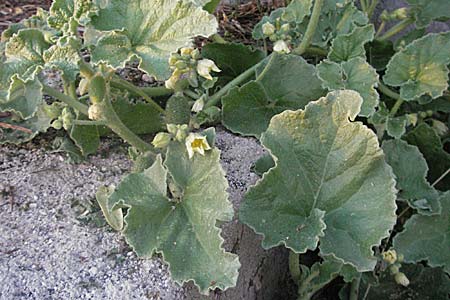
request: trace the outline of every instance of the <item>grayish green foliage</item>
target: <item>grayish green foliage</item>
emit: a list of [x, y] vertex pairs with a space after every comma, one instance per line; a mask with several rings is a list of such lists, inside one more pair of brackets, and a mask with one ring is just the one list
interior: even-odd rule
[[426, 161], [416, 146], [410, 145], [404, 141], [400, 140], [391, 140], [383, 142], [382, 148], [386, 156], [386, 161], [392, 168], [397, 180], [397, 188], [399, 191], [399, 198], [408, 201], [408, 204], [417, 209], [422, 214], [439, 214], [441, 210], [440, 202], [438, 200], [438, 192], [430, 185], [426, 179], [428, 168]]
[[406, 222], [404, 230], [395, 237], [393, 245], [397, 252], [403, 254], [406, 262], [415, 263], [423, 260], [427, 260], [428, 264], [433, 267], [442, 266], [446, 272], [450, 274], [450, 192], [445, 192], [439, 199], [442, 207], [442, 211], [440, 215], [427, 216], [421, 215], [414, 215]]
[[441, 96], [448, 87], [448, 76], [449, 70], [447, 66], [450, 62], [450, 32], [438, 34], [429, 34], [422, 38], [418, 39], [411, 43], [405, 48], [393, 56], [387, 67], [386, 73], [383, 79], [386, 84], [396, 87], [400, 87], [400, 94], [403, 99], [409, 101], [415, 100], [424, 94], [434, 98]]
[[223, 124], [229, 129], [235, 132], [245, 135], [259, 136], [267, 127], [272, 116], [287, 109], [294, 109], [303, 108], [307, 103], [320, 97], [324, 93], [321, 87], [321, 83], [316, 74], [316, 70], [314, 66], [309, 64], [301, 57], [294, 55], [286, 55], [273, 53], [267, 63], [262, 65], [257, 72], [257, 78], [241, 87], [230, 90], [229, 94], [222, 98], [223, 110]]
[[357, 92], [344, 90], [329, 93], [327, 97], [307, 105], [304, 111], [286, 111], [272, 118], [269, 128], [262, 136], [261, 141], [274, 157], [276, 164], [245, 196], [240, 211], [240, 219], [259, 233], [264, 234], [263, 247], [268, 248], [282, 244], [296, 252], [304, 252], [308, 249], [315, 249], [320, 239], [320, 247], [322, 255], [332, 255], [343, 262], [353, 265], [360, 271], [372, 270], [376, 263], [371, 247], [380, 243], [381, 239], [389, 235], [389, 231], [395, 223], [395, 184], [391, 168], [386, 164], [375, 134], [361, 123], [349, 122], [349, 118], [353, 120], [359, 112], [362, 100]]
[[192, 38], [199, 35], [207, 37], [215, 33], [217, 28], [217, 22], [214, 16], [203, 10], [192, 2], [173, 0], [159, 0], [155, 1], [133, 0], [126, 1], [118, 0], [110, 0], [107, 6], [99, 10], [98, 16], [93, 17], [85, 36], [87, 45], [94, 45], [92, 52], [92, 58], [94, 62], [104, 61], [114, 67], [122, 67], [133, 57], [137, 57], [139, 61], [139, 68], [151, 75], [155, 76], [159, 79], [165, 79], [170, 75], [168, 61], [170, 54], [181, 47], [190, 45]]
[[379, 101], [379, 95], [375, 88], [378, 84], [378, 74], [365, 60], [359, 57], [357, 57], [344, 62], [338, 63], [327, 60], [322, 61], [317, 67], [318, 72], [318, 76], [323, 82], [322, 86], [330, 91], [348, 89], [356, 91], [360, 94], [363, 99], [363, 103], [359, 115], [368, 117], [374, 113]]
[[416, 20], [416, 26], [420, 28], [426, 27], [431, 21], [443, 18], [450, 18], [450, 2], [447, 0], [406, 0], [411, 7], [412, 13]]
[[343, 34], [336, 37], [332, 42], [332, 45], [328, 57], [330, 60], [338, 62], [347, 61], [353, 58], [360, 57], [365, 59], [366, 58], [364, 45], [368, 42], [372, 41], [374, 37], [375, 33], [374, 26], [371, 24], [361, 27], [357, 27], [351, 32], [347, 34]]
[[[237, 256], [224, 251], [221, 246], [223, 240], [220, 236], [220, 229], [216, 227], [216, 221], [230, 221], [233, 215], [233, 208], [227, 198], [227, 182], [219, 161], [220, 152], [216, 149], [210, 150], [203, 156], [197, 154], [190, 160], [184, 144], [172, 142], [169, 146], [165, 163], [159, 155], [153, 166], [141, 173], [131, 174], [124, 178], [107, 202], [110, 213], [119, 207], [128, 207], [123, 234], [138, 255], [148, 257], [158, 252], [162, 253], [165, 261], [170, 264], [170, 269], [173, 279], [180, 283], [192, 280], [198, 285], [202, 293], [207, 293], [209, 289], [219, 288], [224, 289], [235, 285], [240, 265]], [[168, 187], [167, 182], [169, 182], [170, 195], [167, 191]]]

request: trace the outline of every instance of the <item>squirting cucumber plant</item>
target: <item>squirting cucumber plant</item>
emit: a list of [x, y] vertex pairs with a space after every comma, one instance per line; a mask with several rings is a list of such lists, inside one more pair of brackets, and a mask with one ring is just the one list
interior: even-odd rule
[[[169, 266], [173, 279], [180, 283], [193, 281], [204, 295], [216, 288], [224, 290], [236, 285], [240, 264], [238, 255], [223, 250], [220, 223], [230, 221], [235, 215], [227, 193], [228, 184], [220, 164], [220, 152], [215, 146], [214, 124], [221, 124], [234, 133], [258, 138], [269, 153], [254, 165], [261, 178], [244, 196], [238, 214], [239, 220], [263, 236], [262, 247], [267, 249], [281, 245], [290, 249], [289, 265], [292, 278], [298, 286], [298, 299], [310, 299], [335, 278], [341, 278], [340, 299], [388, 299], [392, 293], [412, 292], [420, 299], [447, 299], [450, 292], [450, 179], [450, 155], [444, 148], [449, 141], [450, 103], [449, 77], [450, 51], [450, 32], [426, 33], [425, 28], [433, 21], [447, 21], [450, 17], [450, 3], [446, 0], [407, 0], [407, 7], [381, 13], [379, 19], [373, 18], [378, 0], [296, 0], [264, 17], [254, 28], [255, 45], [264, 40], [264, 47], [251, 48], [237, 43], [228, 42], [217, 36], [218, 23], [212, 13], [217, 3], [189, 0], [55, 0], [49, 11], [39, 10], [35, 16], [12, 25], [2, 33], [0, 44], [0, 143], [23, 143], [52, 128], [68, 132], [60, 146], [76, 161], [96, 152], [102, 136], [115, 133], [130, 145], [129, 155], [135, 162], [133, 172], [124, 177], [117, 187], [101, 187], [96, 196], [107, 222], [121, 233], [139, 256], [148, 257], [160, 252]], [[138, 87], [118, 76], [117, 70], [135, 62], [139, 69], [165, 84], [153, 87]], [[45, 78], [49, 69], [61, 74], [62, 88], [51, 86]], [[192, 45], [193, 37], [216, 37], [200, 49]], [[414, 29], [392, 42], [392, 38], [409, 26]], [[305, 255], [314, 255], [315, 262], [308, 265], [302, 261]], [[423, 284], [432, 277], [437, 287], [432, 289]], [[154, 134], [152, 141], [142, 138], [143, 134]], [[388, 22], [396, 24], [387, 29]]]

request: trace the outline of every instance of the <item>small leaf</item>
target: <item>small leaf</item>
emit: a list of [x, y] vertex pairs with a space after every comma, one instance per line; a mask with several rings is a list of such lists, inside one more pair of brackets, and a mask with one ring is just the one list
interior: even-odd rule
[[284, 10], [282, 17], [283, 20], [288, 22], [292, 22], [301, 23], [304, 19], [305, 17], [310, 15], [312, 6], [312, 0], [293, 0], [288, 4]]
[[[434, 129], [425, 123], [422, 123], [413, 130], [404, 136], [404, 138], [409, 144], [417, 146], [427, 161], [429, 169], [428, 175], [428, 179], [431, 184], [447, 171], [450, 167], [450, 154], [445, 151], [439, 136]], [[435, 185], [439, 189], [446, 190], [450, 189], [450, 181], [445, 179]]]
[[386, 73], [383, 79], [386, 84], [400, 88], [400, 94], [403, 99], [407, 101], [411, 101], [416, 99], [423, 95], [427, 95], [432, 98], [436, 98], [443, 95], [443, 93], [448, 87], [448, 75], [449, 71], [447, 66], [450, 62], [450, 32], [438, 34], [430, 34], [411, 43], [403, 50], [393, 56], [387, 67]]
[[[77, 147], [79, 147], [81, 152], [84, 157], [88, 156], [90, 154], [96, 153], [100, 144], [100, 138], [99, 131], [97, 126], [73, 125], [69, 133], [71, 139], [73, 140]], [[88, 117], [78, 113], [76, 120], [89, 120]]]
[[[97, 0], [54, 0], [50, 9], [50, 15], [48, 19], [49, 25], [54, 28], [62, 31], [66, 33], [70, 32], [74, 27], [75, 29], [79, 25], [86, 25], [90, 21], [92, 16], [96, 15], [98, 12], [98, 8], [96, 4]], [[77, 22], [74, 24], [72, 23]]]
[[450, 192], [446, 192], [439, 199], [442, 206], [442, 211], [440, 215], [427, 216], [421, 215], [413, 215], [406, 223], [403, 231], [398, 234], [394, 239], [394, 247], [398, 253], [403, 254], [405, 262], [415, 263], [426, 259], [431, 267], [443, 266], [445, 272], [450, 273], [450, 219]]
[[386, 130], [389, 136], [393, 137], [397, 139], [401, 138], [405, 133], [406, 131], [407, 120], [405, 116], [395, 117], [388, 116], [386, 120]]
[[26, 120], [22, 120], [17, 115], [13, 114], [9, 117], [1, 119], [1, 122], [8, 124], [13, 126], [13, 128], [5, 128], [0, 126], [0, 144], [4, 144], [8, 143], [19, 144], [30, 140], [34, 138], [38, 133], [42, 132], [46, 132], [50, 126], [51, 118], [49, 118], [45, 110], [46, 104], [42, 104], [38, 109], [34, 116]]
[[271, 117], [287, 109], [294, 109], [303, 108], [309, 101], [314, 100], [324, 94], [320, 81], [316, 75], [316, 70], [314, 66], [309, 64], [301, 57], [294, 55], [285, 55], [273, 53], [268, 64], [262, 66], [258, 71], [257, 79], [249, 82], [240, 88], [231, 89], [228, 95], [222, 98], [223, 112], [223, 124], [232, 131], [245, 135], [250, 135], [258, 137], [268, 127]]
[[92, 58], [94, 62], [104, 61], [115, 67], [122, 67], [133, 57], [137, 57], [139, 61], [139, 68], [159, 79], [165, 79], [170, 75], [168, 61], [170, 54], [179, 48], [190, 44], [193, 37], [198, 36], [208, 37], [216, 32], [217, 24], [215, 17], [189, 1], [163, 0], [150, 3], [143, 0], [131, 0], [127, 1], [117, 0], [110, 0], [106, 6], [100, 9], [97, 16], [93, 17], [86, 33], [86, 44], [95, 46], [92, 51]]
[[[329, 93], [326, 98], [322, 98], [307, 105], [305, 110], [286, 111], [272, 118], [269, 128], [262, 136], [261, 141], [274, 157], [276, 164], [255, 186], [249, 189], [240, 208], [240, 220], [265, 236], [262, 242], [264, 249], [283, 244], [296, 252], [303, 252], [307, 249], [314, 250], [319, 240], [321, 252], [325, 256], [332, 255], [340, 261], [353, 265], [359, 271], [368, 271], [374, 268], [377, 261], [372, 252], [372, 247], [379, 244], [382, 238], [389, 236], [389, 231], [396, 222], [395, 209], [395, 184], [391, 168], [386, 164], [376, 136], [372, 131], [359, 122], [349, 122], [358, 115], [362, 100], [357, 92], [344, 90]], [[323, 227], [319, 221], [320, 213], [324, 215], [321, 221], [325, 223], [326, 227], [322, 234]]]
[[364, 45], [368, 42], [372, 41], [375, 33], [374, 26], [370, 24], [363, 27], [356, 27], [351, 33], [339, 35], [333, 40], [328, 59], [338, 62], [347, 61], [353, 58], [360, 57], [365, 59], [366, 58]]
[[[441, 210], [440, 202], [437, 200], [438, 196], [438, 192], [430, 185], [426, 179], [428, 168], [427, 163], [417, 147], [410, 145], [404, 141], [400, 140], [390, 140], [383, 142], [382, 146], [385, 156], [386, 161], [392, 168], [397, 180], [397, 188], [399, 191], [399, 198], [406, 200], [411, 207], [418, 209], [419, 213], [428, 215], [435, 214], [439, 214]], [[425, 200], [425, 204], [421, 207], [417, 207], [417, 200]]]
[[[199, 286], [201, 293], [207, 294], [209, 289], [225, 289], [236, 284], [240, 264], [236, 255], [224, 251], [221, 246], [224, 240], [220, 237], [220, 229], [215, 226], [217, 221], [230, 221], [233, 215], [233, 208], [227, 198], [227, 182], [219, 162], [219, 151], [215, 149], [206, 152], [204, 156], [197, 154], [190, 160], [184, 144], [173, 142], [168, 149], [166, 161], [163, 163], [159, 155], [153, 166], [141, 173], [130, 174], [123, 180], [107, 201], [110, 212], [120, 207], [128, 207], [123, 234], [138, 255], [148, 257], [157, 252], [161, 252], [165, 261], [169, 264], [172, 277], [178, 284], [192, 280]], [[172, 182], [169, 186], [171, 193], [167, 194], [167, 180]]]
[[62, 72], [63, 78], [70, 82], [75, 81], [79, 72], [78, 61], [81, 59], [78, 53], [78, 45], [76, 40], [72, 38], [67, 40], [67, 42], [63, 45], [59, 43], [56, 44], [44, 52], [43, 57], [45, 61], [47, 68], [53, 68], [57, 70]]
[[414, 16], [416, 20], [416, 26], [419, 28], [425, 28], [431, 21], [440, 19], [441, 18], [450, 18], [450, 2], [446, 0], [435, 0], [431, 1], [427, 0], [407, 0], [407, 1], [411, 8], [411, 11]]
[[5, 99], [0, 96], [0, 111], [4, 112], [8, 111], [17, 114], [20, 118], [25, 120], [33, 117], [43, 102], [42, 87], [41, 83], [37, 79], [29, 80], [25, 81], [19, 78], [17, 74], [11, 78], [11, 84]]
[[108, 208], [108, 200], [111, 195], [114, 191], [114, 188], [102, 186], [96, 191], [96, 199], [103, 213], [108, 224], [115, 230], [120, 231], [123, 229], [123, 213], [121, 208], [111, 211]]
[[345, 62], [338, 63], [327, 60], [322, 61], [317, 67], [318, 73], [318, 77], [323, 81], [323, 87], [328, 89], [330, 91], [334, 90], [349, 89], [357, 91], [363, 99], [360, 115], [367, 117], [373, 114], [379, 102], [379, 95], [375, 88], [378, 84], [378, 74], [364, 59], [357, 57]]
[[275, 163], [271, 155], [270, 154], [266, 154], [257, 160], [254, 165], [252, 171], [258, 175], [261, 176], [265, 173], [270, 169], [275, 166]]

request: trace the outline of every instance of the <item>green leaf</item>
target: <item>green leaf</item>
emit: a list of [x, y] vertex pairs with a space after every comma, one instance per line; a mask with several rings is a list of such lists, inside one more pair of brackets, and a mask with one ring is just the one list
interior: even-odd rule
[[261, 176], [265, 173], [270, 169], [275, 166], [275, 163], [271, 155], [270, 154], [266, 154], [257, 160], [254, 165], [252, 171], [258, 175]]
[[6, 84], [7, 85], [12, 75], [17, 74], [24, 80], [33, 79], [36, 73], [40, 71], [45, 62], [42, 54], [51, 46], [46, 40], [42, 32], [37, 29], [24, 29], [19, 31], [19, 33], [13, 36], [6, 44], [5, 55], [7, 59], [6, 60], [1, 68], [3, 74], [1, 74], [2, 90]]
[[37, 111], [39, 107], [43, 102], [42, 86], [38, 79], [29, 80], [25, 81], [19, 78], [17, 74], [11, 78], [11, 85], [4, 100], [0, 94], [0, 111], [4, 112], [8, 111], [18, 115], [22, 119], [28, 119], [34, 116]]
[[86, 25], [90, 21], [92, 17], [98, 13], [98, 8], [96, 4], [97, 0], [54, 0], [50, 9], [50, 15], [48, 19], [49, 25], [54, 28], [62, 31], [66, 33], [70, 32], [76, 29], [78, 25]]
[[231, 89], [228, 95], [222, 98], [223, 116], [223, 124], [231, 131], [245, 135], [250, 135], [258, 137], [268, 127], [271, 117], [287, 109], [295, 109], [302, 108], [309, 102], [318, 98], [324, 94], [320, 81], [316, 75], [316, 70], [314, 66], [309, 64], [301, 57], [294, 55], [286, 55], [273, 53], [268, 63], [263, 65], [258, 71], [257, 79], [249, 82], [240, 88]]
[[379, 95], [375, 88], [378, 84], [378, 74], [365, 60], [359, 57], [357, 57], [341, 63], [338, 63], [327, 60], [322, 61], [317, 67], [318, 72], [318, 76], [323, 82], [322, 86], [330, 91], [334, 90], [349, 89], [357, 91], [363, 99], [361, 110], [359, 115], [367, 117], [373, 114], [379, 102]]
[[393, 56], [387, 67], [386, 73], [383, 79], [386, 84], [400, 88], [400, 94], [403, 99], [407, 101], [411, 101], [416, 99], [423, 95], [427, 95], [433, 98], [441, 97], [444, 91], [448, 88], [448, 76], [449, 70], [447, 66], [450, 62], [450, 32], [438, 34], [430, 34], [411, 43], [403, 50]]
[[432, 300], [448, 300], [448, 296], [450, 292], [450, 280], [447, 275], [443, 272], [441, 268], [433, 268], [425, 267], [420, 264], [403, 264], [400, 270], [402, 272], [407, 276], [410, 281], [409, 285], [405, 287], [396, 283], [393, 276], [387, 271], [383, 272], [379, 279], [379, 284], [372, 284], [369, 286], [367, 282], [361, 281], [359, 292], [359, 295], [363, 295], [367, 292], [366, 300], [390, 300], [409, 299]]
[[30, 140], [34, 138], [38, 133], [42, 132], [46, 132], [50, 126], [51, 118], [49, 118], [45, 110], [46, 104], [42, 104], [38, 109], [34, 116], [26, 120], [23, 120], [18, 116], [14, 114], [8, 117], [0, 119], [0, 122], [8, 124], [14, 126], [14, 128], [8, 128], [0, 127], [0, 144], [4, 144], [8, 143], [19, 144]]
[[446, 192], [439, 199], [442, 206], [442, 213], [439, 215], [428, 216], [420, 215], [413, 215], [406, 223], [403, 231], [396, 236], [394, 240], [394, 247], [398, 253], [403, 254], [405, 262], [415, 263], [426, 259], [431, 267], [442, 266], [446, 272], [450, 274], [450, 220], [450, 192]]
[[115, 230], [120, 231], [123, 229], [123, 213], [121, 208], [114, 210], [111, 213], [108, 207], [108, 200], [114, 191], [114, 188], [102, 186], [96, 191], [96, 199], [103, 213], [108, 224]]
[[222, 85], [230, 81], [265, 58], [265, 56], [263, 52], [259, 50], [254, 50], [242, 44], [227, 43], [227, 44], [212, 43], [205, 45], [202, 49], [202, 57], [213, 60], [221, 71], [220, 74], [220, 80]]
[[207, 37], [215, 33], [218, 25], [215, 17], [189, 1], [167, 0], [155, 1], [151, 3], [143, 0], [131, 0], [127, 1], [117, 0], [110, 0], [107, 6], [100, 9], [97, 16], [93, 17], [86, 34], [87, 44], [96, 43], [92, 53], [93, 62], [103, 61], [115, 67], [124, 67], [126, 62], [136, 56], [139, 60], [139, 68], [151, 75], [153, 75], [159, 79], [166, 79], [170, 74], [168, 60], [170, 54], [181, 47], [190, 45], [192, 38], [196, 36], [203, 36]]
[[[69, 133], [71, 139], [73, 140], [77, 147], [79, 147], [81, 152], [84, 157], [88, 156], [90, 154], [96, 153], [98, 148], [100, 144], [100, 138], [99, 131], [97, 126], [73, 125]], [[87, 117], [79, 113], [76, 120], [89, 120]]]
[[391, 140], [383, 142], [382, 146], [385, 156], [386, 161], [392, 168], [397, 180], [397, 188], [399, 191], [399, 198], [406, 200], [411, 207], [418, 209], [418, 212], [422, 214], [439, 214], [441, 210], [440, 202], [437, 200], [438, 196], [438, 192], [430, 185], [426, 179], [428, 168], [427, 163], [417, 147], [410, 145], [404, 141], [400, 140]]
[[388, 135], [397, 139], [401, 138], [405, 133], [406, 131], [407, 120], [405, 116], [395, 117], [388, 116], [386, 119], [386, 131]]
[[71, 38], [64, 44], [58, 43], [54, 45], [44, 52], [43, 57], [45, 61], [47, 68], [52, 68], [62, 72], [63, 78], [70, 82], [75, 81], [79, 72], [78, 62], [81, 59], [78, 53], [79, 46], [76, 39]]
[[304, 19], [305, 17], [310, 15], [312, 6], [312, 0], [292, 0], [284, 10], [282, 17], [283, 20], [288, 22], [292, 22], [301, 23]]
[[165, 123], [170, 124], [189, 124], [190, 119], [191, 115], [191, 107], [189, 104], [187, 97], [182, 94], [176, 93], [169, 98], [166, 104], [165, 111]]
[[[312, 41], [312, 45], [327, 48], [330, 42], [336, 37], [343, 34], [347, 34], [353, 31], [355, 27], [367, 25], [368, 21], [367, 16], [354, 5], [353, 1], [344, 1], [338, 2], [331, 0], [327, 3], [325, 3], [321, 13], [320, 21], [314, 34]], [[308, 16], [300, 25], [298, 29], [301, 34], [305, 34], [309, 21]]]
[[332, 42], [332, 46], [328, 55], [328, 59], [338, 62], [347, 61], [353, 58], [359, 57], [364, 59], [366, 58], [364, 45], [368, 42], [372, 41], [374, 37], [375, 33], [374, 26], [370, 24], [363, 27], [356, 27], [351, 33], [347, 34], [338, 35]]
[[377, 261], [372, 252], [372, 247], [379, 244], [382, 238], [389, 236], [389, 231], [396, 222], [395, 209], [395, 184], [391, 168], [386, 164], [375, 134], [361, 123], [348, 121], [358, 115], [362, 100], [357, 92], [344, 90], [329, 93], [326, 98], [322, 98], [307, 105], [305, 110], [286, 111], [272, 118], [268, 130], [262, 135], [261, 142], [270, 152], [276, 162], [276, 167], [272, 168], [255, 186], [249, 189], [240, 208], [240, 220], [265, 236], [262, 242], [264, 248], [270, 248], [282, 244], [296, 252], [303, 252], [315, 249], [319, 240], [322, 255], [332, 255], [344, 263], [353, 265], [359, 271], [373, 270]]
[[[445, 151], [439, 136], [434, 129], [425, 123], [422, 123], [413, 130], [407, 134], [406, 134], [404, 138], [409, 144], [417, 146], [427, 161], [429, 169], [428, 175], [428, 179], [431, 184], [447, 171], [450, 167], [450, 154]], [[443, 180], [435, 186], [439, 189], [446, 190], [450, 189], [450, 181], [446, 180]]]
[[414, 16], [416, 20], [416, 26], [419, 28], [425, 28], [431, 21], [440, 19], [441, 18], [450, 18], [450, 2], [446, 0], [435, 0], [431, 1], [427, 0], [407, 0], [407, 1], [411, 8], [411, 11]]
[[[114, 193], [110, 196], [108, 206], [110, 211], [122, 207], [129, 207], [125, 220], [125, 228], [123, 232], [128, 242], [138, 255], [148, 257], [157, 252], [162, 253], [165, 261], [169, 264], [172, 277], [175, 281], [181, 283], [193, 280], [202, 293], [208, 293], [208, 289], [225, 289], [235, 285], [240, 265], [236, 255], [226, 252], [221, 247], [223, 240], [220, 236], [220, 229], [215, 226], [217, 221], [230, 221], [233, 215], [233, 208], [227, 197], [226, 189], [228, 185], [219, 161], [219, 150], [215, 149], [206, 152], [204, 156], [197, 154], [190, 160], [184, 144], [173, 142], [169, 147], [164, 165], [160, 155], [153, 166], [141, 173], [131, 174], [124, 178]], [[173, 183], [168, 185], [172, 193], [167, 194], [167, 180]]]

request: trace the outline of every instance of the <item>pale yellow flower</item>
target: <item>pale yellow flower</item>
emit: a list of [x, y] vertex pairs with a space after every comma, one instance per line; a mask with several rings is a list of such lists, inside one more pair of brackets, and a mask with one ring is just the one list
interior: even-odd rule
[[280, 53], [290, 53], [290, 50], [287, 43], [285, 41], [281, 40], [277, 41], [276, 41], [273, 48], [274, 51]]
[[269, 22], [267, 22], [262, 25], [262, 31], [264, 35], [269, 36], [275, 33], [275, 26]]
[[200, 153], [198, 154], [204, 155], [206, 150], [211, 150], [211, 148], [207, 141], [206, 136], [201, 135], [197, 133], [190, 133], [186, 139], [185, 143], [188, 153], [189, 158], [191, 159], [194, 155], [195, 152]]
[[195, 112], [197, 113], [203, 110], [204, 104], [205, 104], [204, 99], [204, 97], [200, 97], [202, 98], [197, 99], [194, 103], [191, 110], [193, 111], [191, 112]]
[[212, 60], [207, 59], [203, 59], [199, 61], [198, 62], [197, 67], [197, 71], [199, 75], [209, 80], [213, 80], [213, 79], [210, 73], [212, 71], [217, 72], [221, 72], [221, 71], [215, 64]]
[[383, 260], [389, 264], [394, 264], [397, 260], [397, 254], [395, 250], [391, 249], [391, 250], [386, 251], [382, 253]]

